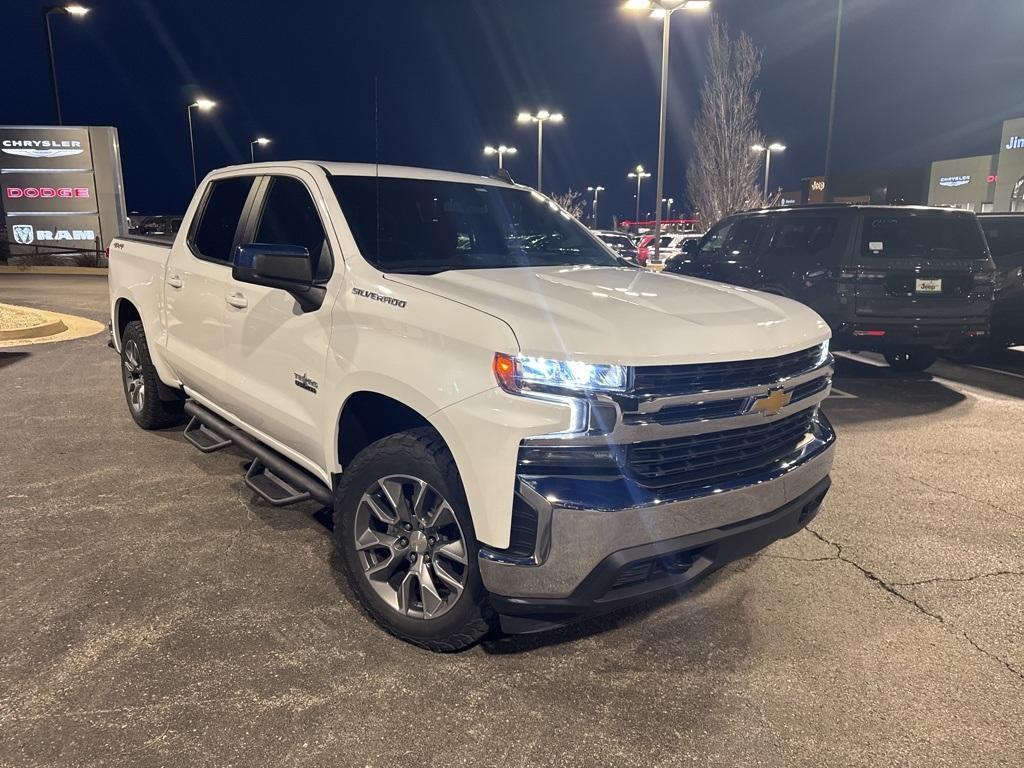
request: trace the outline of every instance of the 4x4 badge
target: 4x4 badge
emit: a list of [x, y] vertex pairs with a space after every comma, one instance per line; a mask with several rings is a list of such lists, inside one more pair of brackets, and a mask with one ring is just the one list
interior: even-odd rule
[[755, 399], [748, 412], [753, 413], [759, 412], [766, 416], [774, 416], [779, 414], [783, 408], [790, 404], [792, 397], [792, 392], [786, 392], [781, 389], [774, 389], [769, 392], [769, 394]]

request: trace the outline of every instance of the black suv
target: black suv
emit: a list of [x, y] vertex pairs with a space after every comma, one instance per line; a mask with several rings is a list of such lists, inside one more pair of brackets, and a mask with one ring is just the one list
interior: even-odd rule
[[979, 217], [997, 271], [995, 301], [992, 323], [992, 339], [995, 346], [1000, 347], [1024, 344], [1024, 213], [1010, 214], [984, 214]]
[[936, 351], [958, 349], [988, 336], [993, 303], [994, 267], [976, 215], [965, 211], [932, 208], [844, 205], [819, 205], [738, 213], [719, 222], [700, 240], [684, 244], [684, 252], [666, 263], [665, 271], [729, 283], [790, 297], [815, 309], [833, 328], [833, 349], [881, 351], [894, 369], [909, 371], [925, 370], [935, 361]]

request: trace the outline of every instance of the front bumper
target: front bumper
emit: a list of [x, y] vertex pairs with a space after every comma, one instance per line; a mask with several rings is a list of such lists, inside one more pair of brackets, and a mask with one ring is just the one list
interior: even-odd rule
[[[666, 589], [681, 589], [719, 567], [793, 533], [812, 518], [828, 490], [834, 454], [834, 434], [830, 429], [795, 463], [775, 475], [735, 489], [723, 489], [700, 496], [622, 509], [596, 509], [552, 501], [540, 516], [538, 558], [516, 560], [487, 549], [481, 550], [479, 561], [482, 577], [507, 632], [536, 631], [620, 606]], [[533, 498], [535, 507], [544, 500]]]

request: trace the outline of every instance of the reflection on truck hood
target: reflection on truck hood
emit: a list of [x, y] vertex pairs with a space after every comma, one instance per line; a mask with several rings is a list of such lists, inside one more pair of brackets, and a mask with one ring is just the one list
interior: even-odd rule
[[389, 275], [389, 279], [481, 310], [502, 319], [512, 328], [524, 353], [555, 358], [638, 365], [649, 364], [676, 364], [771, 357], [808, 347], [829, 337], [828, 325], [813, 311], [789, 299], [697, 279], [624, 268], [594, 267], [525, 267], [517, 268], [450, 271], [434, 275]]

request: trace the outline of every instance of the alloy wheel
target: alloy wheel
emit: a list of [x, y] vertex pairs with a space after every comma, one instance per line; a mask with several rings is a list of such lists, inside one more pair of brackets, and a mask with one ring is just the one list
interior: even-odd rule
[[468, 571], [468, 550], [465, 537], [454, 511], [442, 494], [424, 480], [406, 475], [392, 475], [378, 479], [362, 495], [355, 516], [354, 543], [365, 577], [373, 590], [384, 602], [401, 615], [421, 619], [434, 619], [448, 612], [464, 593]]
[[128, 401], [131, 408], [134, 412], [139, 413], [143, 410], [145, 399], [145, 386], [139, 346], [133, 338], [125, 342], [123, 363], [124, 369], [124, 377]]

